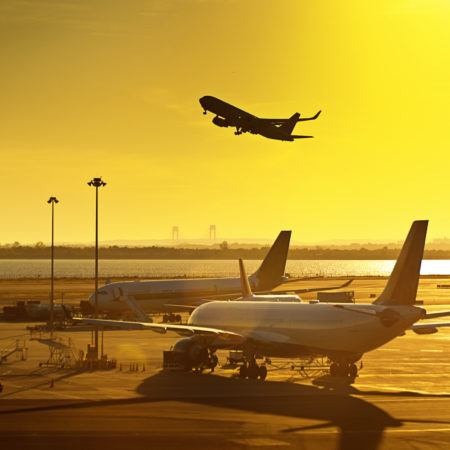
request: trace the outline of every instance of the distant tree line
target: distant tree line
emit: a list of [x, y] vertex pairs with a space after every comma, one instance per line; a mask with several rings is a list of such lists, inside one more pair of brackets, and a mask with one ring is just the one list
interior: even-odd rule
[[[253, 260], [260, 260], [264, 258], [270, 247], [237, 249], [231, 248], [224, 242], [217, 248], [181, 248], [153, 246], [149, 247], [130, 247], [112, 246], [99, 248], [99, 259], [161, 259], [165, 260], [172, 259], [215, 259], [234, 260], [238, 258]], [[320, 247], [312, 248], [296, 248], [290, 249], [288, 258], [294, 260], [392, 260], [398, 257], [400, 249], [384, 247], [377, 249], [339, 249]], [[51, 249], [40, 242], [33, 246], [23, 246], [17, 243], [13, 245], [0, 247], [0, 259], [49, 259], [51, 255]], [[55, 246], [55, 259], [94, 259], [94, 247]], [[450, 259], [450, 250], [425, 250], [424, 259]]]

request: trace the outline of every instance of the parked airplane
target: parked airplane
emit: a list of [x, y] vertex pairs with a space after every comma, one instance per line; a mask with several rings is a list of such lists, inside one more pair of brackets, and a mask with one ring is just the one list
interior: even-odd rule
[[217, 115], [211, 121], [216, 125], [220, 127], [236, 127], [235, 136], [247, 132], [254, 134], [259, 134], [267, 138], [284, 141], [293, 141], [300, 138], [311, 138], [314, 136], [300, 135], [292, 135], [292, 132], [297, 122], [313, 120], [317, 119], [321, 112], [320, 110], [315, 116], [306, 118], [300, 118], [300, 114], [296, 113], [288, 119], [273, 119], [259, 118], [251, 114], [212, 96], [204, 96], [199, 100], [205, 114], [209, 111]]
[[215, 301], [201, 305], [191, 315], [186, 325], [156, 324], [88, 319], [78, 319], [93, 325], [132, 329], [148, 329], [161, 333], [172, 331], [187, 337], [177, 342], [173, 348], [184, 362], [186, 370], [204, 367], [213, 367], [217, 362], [215, 351], [219, 349], [243, 349], [245, 362], [240, 368], [240, 377], [265, 379], [267, 372], [265, 365], [258, 366], [255, 356], [296, 358], [326, 356], [332, 361], [329, 372], [333, 376], [349, 376], [353, 378], [357, 375], [356, 363], [364, 354], [385, 344], [408, 330], [412, 330], [419, 334], [434, 333], [438, 327], [450, 326], [450, 322], [415, 324], [420, 320], [450, 315], [450, 311], [427, 314], [425, 308], [414, 306], [416, 297], [428, 221], [415, 221], [412, 226], [388, 282], [380, 296], [371, 304], [348, 304], [288, 302], [261, 302], [255, 301], [219, 302]]
[[[163, 321], [179, 321], [180, 317], [172, 313], [186, 310], [185, 305], [197, 306], [203, 302], [218, 299], [232, 299], [240, 296], [241, 283], [239, 278], [218, 278], [214, 279], [155, 280], [111, 283], [98, 289], [98, 300], [99, 310], [110, 315], [121, 315], [131, 312], [140, 320], [148, 319], [145, 313], [166, 313]], [[269, 293], [273, 288], [285, 281], [284, 274], [290, 239], [291, 231], [281, 231], [258, 270], [249, 277], [250, 284], [257, 294]], [[299, 292], [335, 289], [343, 286], [332, 286], [334, 287], [293, 290], [289, 288], [288, 292]], [[95, 292], [90, 296], [89, 300], [95, 307]], [[286, 292], [281, 290], [279, 294]]]
[[[239, 264], [242, 296], [238, 298], [228, 299], [228, 301], [266, 301], [277, 302], [281, 301], [288, 302], [302, 302], [301, 298], [296, 294], [292, 293], [292, 291], [288, 294], [278, 292], [274, 292], [267, 294], [254, 294], [251, 289], [249, 279], [246, 274], [242, 259], [239, 257]], [[354, 280], [350, 280], [339, 287], [325, 288], [317, 288], [298, 290], [296, 292], [312, 292], [320, 290], [327, 290], [339, 288], [349, 285]], [[180, 310], [190, 311], [191, 312], [195, 310], [199, 305], [195, 306], [173, 305], [172, 306], [180, 308]]]

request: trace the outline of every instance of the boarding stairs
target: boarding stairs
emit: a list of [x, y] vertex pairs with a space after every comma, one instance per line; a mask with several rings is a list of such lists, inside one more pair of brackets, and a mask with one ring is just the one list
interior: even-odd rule
[[27, 359], [27, 352], [28, 350], [26, 346], [26, 341], [23, 339], [16, 339], [8, 345], [1, 349], [0, 350], [0, 364], [6, 361], [10, 357], [14, 355], [19, 356], [22, 361]]
[[143, 322], [152, 323], [153, 321], [145, 312], [134, 298], [135, 297], [131, 296], [125, 295], [127, 296], [121, 296], [120, 299], [121, 301], [125, 302], [128, 306], [133, 312], [137, 321]]
[[48, 360], [39, 364], [39, 366], [63, 368], [75, 368], [79, 366], [80, 355], [74, 344], [72, 339], [69, 337], [64, 337], [58, 336], [52, 332], [47, 333], [39, 331], [40, 332], [32, 332], [30, 340], [34, 340], [48, 346], [50, 354]]

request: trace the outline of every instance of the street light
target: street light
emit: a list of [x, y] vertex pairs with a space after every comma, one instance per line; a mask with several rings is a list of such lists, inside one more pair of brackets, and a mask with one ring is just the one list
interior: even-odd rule
[[54, 319], [54, 205], [60, 202], [54, 197], [50, 197], [47, 203], [51, 204], [52, 208], [52, 215], [51, 248], [51, 286], [50, 307], [50, 330], [53, 331]]
[[[96, 204], [95, 227], [95, 318], [98, 318], [98, 188], [106, 185], [105, 181], [102, 181], [101, 177], [94, 178], [86, 184], [90, 186], [94, 186], [96, 190]], [[95, 328], [95, 350], [98, 358], [98, 328]]]

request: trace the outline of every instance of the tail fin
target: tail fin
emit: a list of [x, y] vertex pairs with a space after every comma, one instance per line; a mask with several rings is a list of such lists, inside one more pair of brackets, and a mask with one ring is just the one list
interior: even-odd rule
[[282, 282], [282, 278], [285, 272], [285, 268], [291, 235], [291, 231], [281, 231], [276, 240], [270, 249], [258, 270], [249, 278], [256, 281], [256, 288], [259, 290], [268, 290], [278, 285]]
[[241, 283], [242, 295], [243, 298], [251, 297], [253, 295], [246, 272], [244, 266], [243, 262], [241, 258], [239, 258], [240, 279]]
[[300, 115], [299, 113], [295, 113], [294, 115], [280, 126], [280, 130], [287, 134], [291, 134], [295, 126], [299, 119]]
[[413, 222], [408, 235], [387, 284], [385, 288], [374, 304], [391, 305], [412, 305], [415, 303], [419, 278], [421, 263], [424, 249], [428, 220], [423, 221], [417, 221]]

